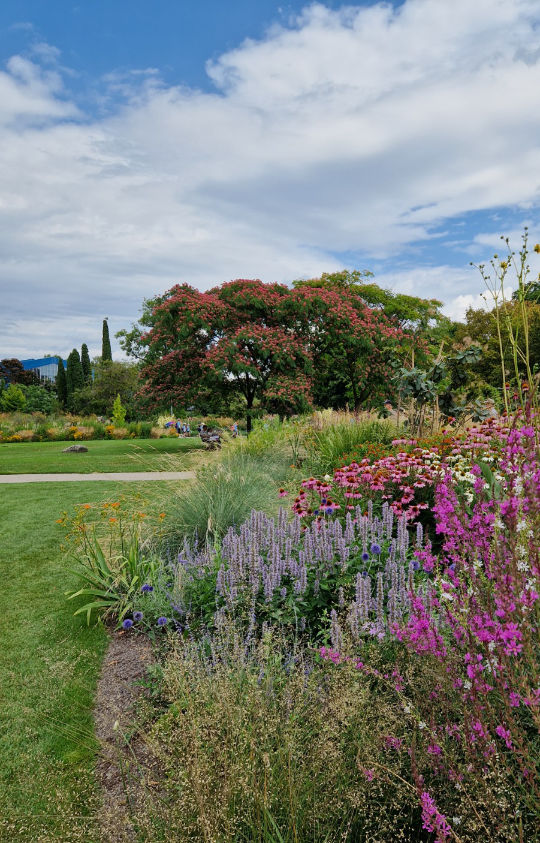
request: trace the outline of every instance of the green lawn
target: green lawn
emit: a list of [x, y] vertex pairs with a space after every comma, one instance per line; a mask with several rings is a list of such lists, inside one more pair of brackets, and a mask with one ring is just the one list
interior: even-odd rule
[[[59, 550], [64, 528], [55, 523], [63, 510], [72, 511], [73, 504], [114, 499], [126, 490], [126, 483], [81, 483], [0, 486], [0, 647], [0, 841], [86, 841], [96, 843], [99, 839], [94, 817], [99, 805], [93, 774], [96, 748], [91, 713], [95, 688], [107, 637], [102, 626], [86, 627], [83, 617], [73, 618], [74, 604], [65, 600], [64, 593], [79, 582]], [[149, 483], [142, 486], [143, 494], [155, 495], [162, 483]]]
[[[88, 452], [79, 454], [64, 454], [63, 449], [74, 443], [67, 442], [4, 443], [0, 444], [0, 474], [53, 473], [74, 473], [148, 471], [171, 470], [185, 470], [188, 451], [203, 447], [199, 437], [181, 438], [168, 437], [163, 439], [99, 440], [80, 443], [88, 447]], [[173, 466], [171, 457], [179, 457]]]

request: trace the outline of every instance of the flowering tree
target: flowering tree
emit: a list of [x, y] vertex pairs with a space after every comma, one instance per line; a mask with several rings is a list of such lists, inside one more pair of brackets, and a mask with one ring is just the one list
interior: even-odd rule
[[141, 336], [140, 343], [146, 348], [142, 371], [145, 383], [139, 393], [153, 409], [192, 401], [201, 404], [217, 394], [229, 399], [238, 394], [244, 399], [250, 428], [251, 413], [256, 401], [285, 415], [303, 409], [310, 391], [311, 353], [305, 338], [295, 332], [283, 305], [290, 292], [287, 287], [280, 285], [264, 285], [261, 281], [238, 280], [203, 293], [187, 285], [176, 286], [156, 304], [152, 312], [151, 330]]
[[332, 376], [341, 383], [342, 404], [351, 399], [356, 409], [368, 400], [374, 401], [387, 390], [391, 359], [403, 332], [378, 310], [370, 308], [357, 297], [353, 302], [346, 289], [289, 288], [280, 284], [264, 284], [260, 281], [243, 279], [227, 283], [203, 293], [185, 284], [176, 286], [154, 301], [151, 312], [146, 308], [144, 323], [150, 329], [135, 336], [136, 328], [124, 337], [143, 360], [140, 396], [151, 410], [190, 402], [209, 405], [219, 395], [227, 402], [239, 396], [245, 405], [249, 421], [252, 409], [258, 405], [284, 416], [304, 410], [322, 391], [316, 386]]
[[[403, 329], [391, 322], [381, 310], [370, 308], [361, 298], [354, 296], [345, 288], [327, 289], [323, 287], [299, 286], [291, 293], [289, 306], [293, 312], [300, 330], [304, 332], [312, 350], [315, 366], [315, 398], [317, 403], [342, 406], [350, 400], [356, 410], [367, 403], [374, 404], [388, 393], [392, 362], [404, 337]], [[333, 394], [329, 394], [329, 384], [333, 389]]]

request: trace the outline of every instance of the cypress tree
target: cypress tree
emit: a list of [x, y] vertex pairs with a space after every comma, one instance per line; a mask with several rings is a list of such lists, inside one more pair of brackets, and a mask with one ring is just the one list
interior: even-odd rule
[[83, 373], [83, 379], [85, 385], [90, 384], [92, 380], [92, 372], [88, 349], [87, 344], [83, 343], [81, 350], [81, 362]]
[[102, 340], [102, 362], [112, 361], [112, 355], [107, 318], [103, 319]]
[[66, 373], [64, 367], [62, 358], [58, 358], [58, 371], [56, 377], [56, 389], [59, 402], [62, 407], [66, 407], [67, 397], [67, 386]]
[[84, 386], [84, 382], [83, 371], [78, 349], [73, 349], [68, 357], [67, 362], [66, 378], [67, 384], [67, 405], [69, 410], [74, 410], [74, 392]]

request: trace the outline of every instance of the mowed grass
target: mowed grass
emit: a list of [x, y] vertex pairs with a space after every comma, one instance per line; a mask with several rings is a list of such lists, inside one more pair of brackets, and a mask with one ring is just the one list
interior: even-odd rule
[[88, 453], [63, 453], [63, 449], [73, 444], [72, 442], [48, 442], [4, 443], [0, 444], [0, 474], [17, 474], [117, 472], [175, 470], [171, 463], [171, 457], [179, 457], [178, 470], [183, 470], [184, 466], [179, 464], [186, 461], [189, 451], [203, 448], [199, 437], [180, 438], [168, 437], [163, 439], [97, 440], [79, 443], [88, 448]]
[[[93, 772], [96, 750], [92, 718], [94, 692], [108, 638], [102, 625], [86, 627], [83, 617], [73, 617], [74, 602], [68, 602], [63, 594], [79, 582], [60, 550], [64, 528], [54, 522], [64, 510], [73, 512], [74, 504], [111, 500], [126, 492], [126, 483], [50, 483], [0, 487], [0, 673], [0, 841], [97, 841], [100, 837], [95, 818], [100, 805]], [[143, 494], [157, 495], [162, 482], [136, 485]]]

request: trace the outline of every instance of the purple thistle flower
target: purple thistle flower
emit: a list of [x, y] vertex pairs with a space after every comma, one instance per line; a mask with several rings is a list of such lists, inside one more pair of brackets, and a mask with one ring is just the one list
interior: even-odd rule
[[157, 625], [161, 627], [165, 626], [168, 622], [168, 620], [166, 617], [162, 616], [157, 619]]
[[363, 552], [361, 556], [362, 561], [367, 561], [371, 558], [370, 557], [369, 553], [365, 552]]
[[371, 553], [374, 555], [380, 555], [381, 553], [381, 548], [379, 544], [373, 543], [371, 546]]
[[145, 583], [141, 588], [141, 592], [146, 593], [152, 592], [154, 590], [152, 585]]
[[143, 618], [143, 612], [141, 611], [136, 611], [134, 612], [133, 613], [133, 618], [135, 622], [138, 622], [142, 620]]
[[125, 619], [122, 624], [123, 629], [130, 629], [133, 625], [133, 620], [129, 619]]

